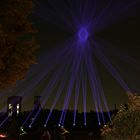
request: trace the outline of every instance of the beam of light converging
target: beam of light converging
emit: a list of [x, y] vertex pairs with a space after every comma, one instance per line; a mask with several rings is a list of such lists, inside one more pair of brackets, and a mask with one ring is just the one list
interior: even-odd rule
[[[140, 82], [138, 74], [140, 70], [140, 62], [125, 51], [123, 51], [117, 47], [114, 47], [114, 45], [103, 39], [99, 38], [97, 39], [99, 40], [97, 40], [100, 45], [100, 47], [98, 44], [99, 49], [102, 51], [117, 70], [117, 71], [123, 75], [123, 77], [129, 86], [131, 85], [131, 90], [133, 90], [133, 92], [138, 93], [140, 92], [138, 91], [140, 91], [138, 87]], [[113, 63], [115, 59], [116, 60], [118, 60], [114, 62], [116, 63]], [[131, 69], [132, 67], [134, 69]], [[121, 68], [120, 66], [121, 64]], [[133, 72], [133, 76], [132, 74]], [[131, 68], [130, 67], [131, 65]]]
[[[62, 29], [66, 30], [70, 32], [74, 32], [75, 31], [74, 26], [71, 26], [74, 24], [71, 24], [71, 20], [68, 18], [71, 17], [71, 14], [69, 17], [70, 10], [67, 9], [65, 5], [62, 4], [64, 3], [62, 3], [58, 1], [52, 2], [54, 1], [49, 1], [47, 5], [46, 6], [46, 2], [45, 4], [41, 1], [35, 0], [36, 7], [35, 10], [36, 10], [35, 15], [36, 16], [42, 19], [47, 22], [50, 22], [54, 24]], [[63, 6], [63, 13], [62, 11], [62, 7]]]
[[[106, 100], [103, 89], [100, 78], [99, 77], [96, 66], [95, 62], [93, 59], [94, 69], [93, 73], [94, 71], [94, 73], [97, 86], [96, 85], [97, 89], [99, 98], [99, 102], [102, 98], [105, 107], [108, 114], [109, 119], [111, 122], [111, 117], [108, 106]], [[102, 114], [103, 121], [105, 124], [105, 122], [104, 118], [103, 113]], [[100, 104], [100, 108], [102, 108], [102, 106]], [[104, 111], [101, 109], [101, 110], [102, 113]]]
[[76, 48], [75, 49], [74, 55], [75, 53], [73, 60], [74, 61], [71, 68], [71, 75], [68, 86], [66, 95], [64, 103], [62, 110], [61, 116], [60, 119], [59, 124], [62, 124], [63, 126], [65, 119], [66, 115], [70, 100], [74, 84], [74, 83], [76, 79], [76, 77], [79, 71], [79, 67], [81, 62], [82, 52], [78, 50], [80, 49], [78, 47]]
[[[55, 99], [51, 108], [48, 116], [45, 122], [44, 126], [46, 126], [48, 122], [54, 108], [59, 98], [62, 93], [63, 90], [66, 85], [65, 86], [66, 82], [66, 78], [68, 70], [68, 68], [71, 62], [66, 61], [66, 64], [62, 64], [66, 67], [65, 72], [63, 72], [63, 74], [59, 88], [56, 93], [56, 95]], [[67, 59], [66, 58], [66, 60], [67, 60]], [[72, 60], [71, 59], [71, 61], [72, 61]]]
[[102, 39], [98, 39], [98, 42], [100, 42], [100, 46], [99, 46], [100, 48], [103, 52], [104, 53], [109, 57], [114, 56], [118, 59], [119, 59], [125, 63], [129, 64], [134, 68], [139, 69], [140, 67], [140, 62], [138, 61], [129, 54], [128, 53], [123, 51], [118, 48], [113, 46], [113, 44], [112, 44], [107, 41]]
[[[44, 100], [43, 100], [41, 105], [42, 105], [43, 108], [48, 99], [50, 95], [54, 89], [56, 84], [57, 84], [59, 80], [63, 75], [64, 69], [65, 71], [66, 64], [64, 64], [68, 62], [65, 62], [62, 66], [61, 68], [60, 66], [58, 73], [57, 71], [55, 75], [53, 75], [52, 79], [44, 90], [42, 96], [43, 98], [44, 96]], [[39, 109], [35, 115], [34, 117], [35, 119], [31, 122], [29, 126], [32, 126], [40, 112], [41, 112], [41, 109]]]
[[[25, 84], [24, 88], [22, 88], [18, 90], [17, 90], [14, 92], [19, 94], [15, 94], [21, 96], [25, 97], [23, 99], [25, 102], [29, 97], [30, 96], [35, 92], [32, 91], [35, 91], [37, 86], [49, 77], [50, 72], [57, 66], [55, 65], [58, 65], [60, 61], [63, 61], [65, 57], [66, 58], [71, 52], [70, 51], [67, 53], [65, 52], [67, 52], [69, 47], [67, 46], [68, 47], [63, 47], [63, 50], [62, 47], [63, 45], [66, 46], [65, 43], [67, 43], [67, 41], [71, 41], [69, 39], [63, 43], [60, 48], [55, 50], [56, 51], [51, 52], [51, 56], [49, 53], [46, 58], [46, 54], [44, 54], [45, 56], [45, 58], [44, 57], [43, 55], [43, 60], [44, 59], [47, 59], [46, 60], [47, 62], [44, 61], [42, 62], [44, 62], [43, 66], [40, 67], [36, 73], [35, 77], [33, 74], [33, 78], [31, 75], [29, 78], [27, 77], [28, 82], [26, 84], [26, 81], [20, 84]], [[29, 83], [33, 83], [29, 86], [28, 85]], [[30, 114], [31, 115], [33, 111], [33, 109]], [[55, 52], [58, 52], [59, 50], [59, 54]], [[51, 62], [47, 60], [50, 60], [51, 58]], [[46, 63], [48, 62], [49, 62], [50, 63]]]
[[[56, 51], [51, 52], [51, 56], [50, 54], [48, 55], [47, 53], [47, 57], [46, 56], [46, 54], [44, 55], [46, 58], [44, 58], [42, 59], [46, 59], [46, 61], [42, 61], [44, 62], [43, 66], [39, 67], [39, 68], [35, 73], [34, 75], [31, 74], [28, 79], [28, 76], [24, 81], [19, 83], [14, 90], [13, 88], [12, 91], [15, 95], [19, 96], [23, 96], [24, 97], [23, 100], [27, 100], [29, 96], [33, 93], [32, 90], [36, 88], [36, 86], [47, 78], [46, 76], [51, 72], [53, 68], [57, 66], [55, 65], [60, 63], [59, 62], [63, 60], [67, 55], [69, 55], [70, 51], [69, 53], [66, 53], [68, 49], [68, 45], [67, 47], [63, 47], [63, 50], [62, 47], [63, 45], [66, 46], [65, 43], [67, 43], [67, 41], [71, 41], [68, 38], [68, 40], [64, 42], [64, 43], [60, 45], [61, 47], [61, 48], [54, 50]], [[6, 107], [5, 107], [0, 110], [3, 111], [4, 111]], [[29, 87], [29, 83], [33, 83], [30, 85]], [[51, 62], [47, 60], [49, 60], [50, 60], [51, 58]], [[58, 52], [59, 50], [59, 54]], [[47, 63], [48, 62], [50, 63]]]
[[[33, 78], [32, 85], [29, 86], [27, 90], [26, 88], [27, 91], [24, 91], [22, 95], [22, 96], [26, 94], [24, 93], [30, 92], [28, 93], [32, 93], [31, 90], [35, 88], [40, 82], [45, 80], [46, 79], [46, 75], [47, 77], [49, 73], [50, 72], [55, 68], [57, 64], [59, 64], [60, 61], [64, 61], [62, 60], [67, 56], [65, 56], [67, 49], [65, 49], [56, 56], [54, 56], [55, 59], [54, 60], [52, 59], [51, 63], [48, 63], [50, 64], [46, 66], [48, 67], [43, 68], [43, 70], [38, 73], [39, 74], [34, 77], [36, 78]], [[64, 57], [59, 57], [62, 55]], [[27, 98], [27, 94], [26, 97], [24, 98]]]
[[[66, 115], [68, 108], [72, 91], [74, 84], [76, 81], [78, 77], [77, 76], [79, 71], [81, 70], [80, 79], [83, 80], [81, 79], [85, 77], [81, 77], [85, 74], [83, 74], [81, 69], [83, 68], [82, 63], [84, 61], [85, 53], [84, 51], [86, 48], [85, 49], [83, 48], [78, 47], [78, 51], [77, 49], [78, 52], [75, 53], [75, 58], [77, 61], [76, 63], [76, 60], [74, 64], [73, 64], [72, 70], [73, 68], [75, 69], [75, 73], [74, 74], [73, 69], [72, 71], [71, 80], [69, 81], [73, 82], [71, 86], [71, 82], [68, 88], [68, 91], [71, 89], [71, 91], [70, 92], [67, 92], [68, 97], [66, 101], [68, 101], [64, 104], [65, 106], [65, 110], [62, 112], [61, 117], [59, 123], [60, 125], [61, 123], [63, 127], [65, 121]], [[86, 83], [84, 80], [83, 84], [84, 83], [82, 90], [83, 88], [83, 97], [84, 113], [84, 125], [86, 125]], [[77, 99], [76, 99], [78, 102], [78, 96], [76, 94], [77, 98], [76, 96]], [[76, 103], [76, 107], [77, 105], [79, 103]], [[82, 45], [80, 44], [79, 44], [80, 46]], [[79, 88], [78, 91], [79, 93]], [[77, 94], [79, 94], [78, 92]]]
[[[96, 66], [95, 66], [94, 72], [95, 72], [96, 78], [97, 81], [96, 81], [97, 85], [100, 85], [98, 86], [99, 100], [101, 100], [102, 98], [104, 105], [105, 106], [106, 110], [107, 111], [109, 119], [111, 121], [111, 115], [109, 110], [109, 107], [108, 108], [107, 102], [105, 97], [104, 92], [102, 87], [101, 81], [97, 72], [97, 70], [96, 70]], [[103, 119], [104, 119], [104, 118]], [[104, 120], [103, 120], [104, 121]]]
[[[48, 99], [53, 90], [56, 86], [56, 84], [59, 80], [60, 76], [61, 78], [62, 72], [63, 69], [60, 69], [59, 72], [54, 75], [52, 79], [44, 90], [42, 95], [43, 97], [46, 96], [43, 100], [41, 105], [42, 105], [43, 108]], [[29, 126], [31, 127], [37, 118], [40, 112], [41, 112], [41, 107], [36, 113], [34, 117], [34, 121], [33, 119]]]
[[[63, 71], [63, 75], [58, 89], [56, 93], [56, 96], [50, 109], [49, 114], [46, 119], [45, 124], [44, 122], [44, 126], [45, 128], [49, 120], [54, 108], [60, 97], [62, 93], [64, 88], [66, 85], [66, 79], [68, 68], [69, 67], [65, 65], [66, 68], [64, 72]], [[68, 62], [67, 64], [69, 64]]]
[[86, 110], [86, 104], [87, 96], [86, 98], [87, 94], [87, 84], [86, 86], [87, 82], [87, 78], [85, 69], [82, 67], [80, 68], [83, 69], [82, 72], [82, 78], [83, 76], [82, 81], [82, 87], [83, 97], [83, 101], [84, 115], [84, 125], [86, 126], [87, 121], [86, 114], [87, 113]]
[[[28, 80], [27, 84], [26, 82], [27, 80], [24, 81], [20, 83], [19, 87], [21, 87], [17, 89], [16, 87], [15, 90], [16, 91], [12, 90], [14, 91], [17, 96], [21, 96], [25, 98], [22, 99], [26, 101], [31, 94], [33, 94], [33, 90], [35, 90], [35, 87], [40, 84], [42, 80], [43, 82], [46, 78], [47, 80], [47, 77], [50, 72], [50, 71], [54, 69], [55, 66], [56, 68], [56, 64], [59, 64], [59, 62], [64, 60], [65, 56], [66, 58], [68, 54], [72, 52], [66, 53], [68, 48], [69, 47], [64, 48], [63, 46], [63, 49], [58, 50], [60, 51], [59, 55], [57, 52], [57, 55], [55, 51], [53, 55], [53, 56], [51, 56], [52, 59], [50, 60], [52, 60], [51, 63], [47, 63], [47, 66], [43, 67], [45, 68], [40, 68], [36, 75], [32, 78], [31, 77], [33, 76], [30, 76], [30, 80], [29, 78], [27, 78]], [[6, 107], [4, 107], [0, 110], [3, 111], [7, 110], [6, 109]], [[28, 85], [29, 83], [33, 83], [29, 86]], [[53, 57], [54, 55], [56, 57]], [[48, 58], [49, 57], [45, 58], [48, 59]], [[23, 87], [21, 86], [24, 85]]]
[[[94, 82], [97, 93], [97, 97], [98, 103], [102, 117], [104, 125], [105, 124], [105, 120], [103, 112], [102, 104], [101, 103], [101, 98], [103, 100], [106, 110], [108, 113], [109, 120], [111, 121], [111, 117], [108, 106], [107, 107], [106, 99], [104, 95], [104, 94], [101, 82], [100, 83], [100, 79], [97, 72], [96, 65], [94, 60], [95, 59], [89, 58], [92, 59], [92, 65], [93, 63], [94, 67], [91, 66], [93, 70], [94, 71], [92, 71], [95, 78], [95, 84]], [[93, 52], [91, 50], [89, 51]], [[91, 49], [93, 48], [89, 48]]]
[[[54, 61], [55, 62], [51, 64], [50, 62], [48, 66], [47, 64], [48, 67], [45, 68], [43, 73], [43, 75], [41, 70], [39, 73], [40, 74], [37, 74], [35, 78], [31, 79], [31, 81], [29, 82], [33, 83], [32, 85], [28, 86], [25, 87], [27, 88], [22, 89], [22, 92], [17, 91], [16, 93], [19, 93], [15, 95], [24, 96], [26, 96], [23, 99], [22, 105], [24, 101], [25, 102], [29, 96], [30, 96], [32, 95], [30, 94], [34, 92], [30, 92], [34, 89], [35, 91], [36, 84], [37, 86], [40, 82], [45, 80], [47, 78], [45, 77], [53, 68], [54, 67], [55, 67], [57, 63], [58, 63], [62, 60], [68, 56], [70, 56], [68, 55], [72, 52], [69, 51], [69, 53], [65, 53], [67, 52], [67, 49], [68, 47], [64, 48], [60, 51], [60, 53], [59, 54], [55, 55], [54, 60], [52, 59], [51, 63], [52, 62]], [[29, 114], [25, 120], [22, 125], [26, 125], [25, 124], [32, 114], [34, 110], [34, 108]], [[8, 115], [1, 123], [0, 126], [3, 126], [5, 122], [6, 123], [8, 121], [9, 117]], [[6, 110], [6, 108], [5, 106], [2, 110], [2, 111]], [[55, 75], [53, 79], [56, 77]], [[29, 94], [26, 93], [28, 92]]]
[[88, 54], [88, 56], [86, 58], [86, 65], [88, 66], [87, 69], [88, 73], [88, 77], [90, 81], [90, 85], [92, 94], [93, 101], [95, 106], [97, 118], [98, 119], [98, 123], [100, 126], [101, 122], [99, 114], [99, 110], [98, 101], [96, 88], [95, 83], [96, 79], [95, 81], [96, 75], [94, 73], [93, 67], [94, 67], [92, 63], [92, 60], [90, 54]]
[[[68, 58], [70, 57], [68, 56], [71, 55], [72, 56], [71, 54], [69, 54], [71, 52], [70, 50], [67, 56], [66, 58], [65, 56], [65, 59], [61, 62], [63, 62], [62, 65], [56, 73], [56, 74], [52, 76], [54, 77], [52, 77], [50, 82], [49, 83], [45, 88], [43, 92], [42, 97], [44, 97], [44, 100], [42, 102], [42, 107], [44, 107], [44, 106], [53, 90], [54, 90], [55, 85], [56, 85], [61, 77], [63, 77], [64, 72], [66, 68], [66, 64], [68, 63], [69, 65], [71, 63], [70, 59], [69, 59]], [[35, 119], [31, 122], [29, 126], [31, 127], [35, 121], [37, 117], [41, 111], [41, 109], [39, 109], [35, 115], [34, 117]], [[68, 60], [70, 61], [65, 61], [67, 60], [67, 58]]]
[[111, 63], [108, 59], [98, 48], [98, 47], [97, 43], [93, 43], [95, 44], [95, 48], [94, 51], [96, 51], [95, 54], [100, 61], [107, 69], [110, 73], [117, 81], [126, 92], [131, 93], [132, 93], [130, 89], [126, 83], [122, 78], [118, 72]]
[[[108, 3], [103, 7], [103, 9], [101, 9], [101, 11], [99, 13], [98, 12], [96, 16], [93, 14], [92, 17], [90, 18], [90, 22], [89, 23], [90, 26], [93, 26], [94, 31], [97, 31], [99, 25], [99, 30], [101, 26], [100, 24], [102, 24], [102, 23], [97, 23], [100, 22], [98, 20], [107, 12], [108, 9], [110, 9], [111, 6], [112, 6], [112, 2], [113, 0], [109, 0]], [[97, 8], [97, 5], [96, 5], [96, 0], [94, 5], [95, 6], [94, 9], [95, 9], [94, 13], [96, 13], [96, 11], [97, 9], [96, 9]], [[94, 20], [91, 20], [93, 18]], [[92, 24], [94, 24], [94, 26]], [[104, 25], [104, 24], [103, 25]]]
[[[32, 115], [35, 109], [35, 105], [32, 111], [29, 113], [29, 115], [26, 117], [25, 121], [23, 122], [22, 126], [24, 126], [26, 123], [28, 121], [32, 114]], [[56, 77], [58, 76], [58, 72], [56, 73], [56, 75], [54, 75], [53, 79], [55, 78], [57, 79]], [[48, 87], [50, 87], [50, 84], [48, 84], [49, 86]], [[47, 94], [44, 92], [44, 94]], [[62, 71], [62, 70], [59, 70]], [[48, 88], [47, 88], [48, 91]], [[53, 81], [54, 82], [54, 80]], [[40, 114], [38, 113], [38, 114]], [[62, 55], [63, 56], [63, 55]], [[59, 57], [60, 57], [60, 56]], [[65, 56], [66, 57], [66, 56]], [[63, 57], [62, 58], [63, 58]], [[55, 66], [55, 65], [54, 65]], [[47, 71], [46, 71], [47, 72]], [[52, 81], [51, 81], [52, 82]]]
[[23, 122], [21, 127], [25, 127], [24, 126], [28, 120], [29, 120], [36, 108], [36, 106], [34, 106], [30, 113], [28, 115]]
[[[66, 116], [69, 105], [72, 93], [73, 87], [74, 86], [73, 83], [71, 83], [68, 88], [68, 89], [65, 101], [62, 111], [59, 123], [60, 124], [63, 126], [65, 121]], [[71, 82], [75, 82], [73, 80], [75, 79], [70, 79], [73, 81]], [[74, 77], [73, 75], [73, 78], [76, 76], [76, 73]]]
[[[74, 111], [73, 122], [73, 126], [77, 125], [76, 124], [76, 117], [78, 104], [78, 100], [80, 91], [80, 84], [81, 78], [80, 80], [81, 76], [80, 78], [79, 75], [78, 76], [75, 82], [75, 100]], [[82, 72], [80, 70], [80, 73], [79, 74]]]
[[8, 121], [9, 117], [8, 115], [0, 124], [0, 128]]
[[[106, 28], [108, 27], [106, 26], [108, 26], [116, 22], [117, 22], [122, 19], [126, 16], [127, 16], [127, 11], [128, 13], [129, 9], [133, 8], [135, 5], [140, 4], [140, 1], [138, 0], [133, 0], [135, 1], [129, 0], [128, 1], [122, 1], [114, 2], [112, 1], [113, 4], [109, 3], [112, 5], [110, 6], [104, 10], [100, 12], [100, 14], [96, 16], [94, 20], [91, 24], [94, 24], [94, 30], [96, 31], [100, 31]], [[127, 5], [126, 3], [127, 2]]]
[[49, 114], [46, 119], [45, 124], [44, 122], [44, 127], [46, 127], [48, 122], [50, 118], [54, 108], [59, 99], [59, 98], [62, 93], [66, 83], [65, 79], [63, 78], [65, 80], [62, 81], [60, 86], [59, 87], [58, 91], [56, 92], [56, 96], [54, 100], [53, 104], [50, 109]]
[[[111, 117], [100, 78], [96, 64], [95, 57], [100, 61], [121, 86], [121, 87], [130, 94], [131, 90], [128, 86], [127, 82], [123, 79], [113, 63], [109, 58], [108, 54], [112, 53], [125, 61], [133, 64], [134, 60], [120, 52], [115, 50], [111, 47], [106, 48], [109, 44], [103, 40], [100, 44], [95, 36], [95, 32], [101, 31], [111, 24], [119, 20], [125, 16], [127, 11], [136, 4], [140, 2], [139, 0], [135, 0], [121, 1], [122, 0], [116, 1], [110, 0], [106, 1], [101, 5], [101, 1], [93, 0], [51, 0], [47, 3], [46, 1], [40, 0], [41, 1], [35, 0], [35, 10], [34, 15], [41, 18], [46, 22], [50, 22], [74, 35], [72, 38], [65, 40], [63, 44], [57, 44], [52, 51], [47, 54], [43, 53], [42, 57], [39, 60], [39, 65], [31, 75], [29, 74], [29, 78], [23, 82], [19, 83], [18, 89], [15, 93], [24, 97], [24, 101], [36, 91], [38, 87], [47, 83], [47, 85], [42, 89], [43, 91], [40, 95], [43, 97], [42, 102], [42, 106], [43, 108], [53, 92], [56, 87], [57, 89], [54, 100], [44, 123], [44, 126], [47, 126], [53, 111], [61, 96], [65, 90], [63, 89], [67, 89], [65, 94], [64, 102], [62, 107], [62, 111], [60, 115], [60, 119], [58, 123], [63, 126], [65, 122], [67, 111], [69, 108], [72, 95], [74, 90], [74, 94], [75, 99], [74, 104], [73, 125], [76, 126], [76, 115], [78, 108], [79, 96], [82, 95], [83, 104], [84, 120], [84, 126], [87, 122], [86, 114], [87, 110], [87, 105], [88, 95], [91, 94], [93, 101], [99, 125], [103, 122], [104, 125], [106, 122], [103, 111], [105, 106], [109, 119], [111, 122]], [[41, 111], [41, 107], [33, 117], [35, 117], [28, 126], [32, 127]], [[33, 114], [35, 107], [32, 110], [22, 123], [22, 126], [24, 126]], [[9, 118], [10, 117], [6, 117], [0, 124], [1, 128]], [[30, 86], [27, 85], [30, 83]], [[91, 93], [88, 93], [89, 90]]]
[[[107, 69], [116, 80], [123, 88], [126, 91], [130, 91], [130, 90], [126, 83], [118, 72], [115, 68], [111, 63], [108, 58], [100, 49], [99, 45], [96, 43], [92, 43], [91, 40], [94, 40], [94, 33], [104, 28], [114, 22], [114, 20], [118, 20], [125, 16], [125, 12], [131, 7], [139, 1], [135, 0], [134, 2], [129, 1], [125, 6], [124, 2], [118, 1], [120, 2], [113, 2], [113, 0], [109, 0], [103, 5], [99, 2], [95, 0], [91, 0], [83, 1], [85, 0], [77, 1], [72, 0], [63, 2], [65, 1], [63, 0], [60, 1], [54, 0], [48, 2], [47, 7], [45, 1], [35, 1], [36, 5], [36, 11], [35, 15], [41, 18], [45, 21], [51, 22], [59, 27], [68, 31], [74, 33], [74, 38], [76, 33], [77, 41], [75, 38], [72, 45], [71, 41], [65, 45], [69, 46], [70, 51], [74, 54], [68, 58], [74, 60], [71, 66], [70, 71], [66, 79], [63, 79], [59, 85], [56, 95], [49, 113], [44, 124], [45, 127], [49, 120], [53, 110], [60, 97], [64, 87], [67, 87], [67, 91], [65, 97], [59, 122], [59, 125], [64, 125], [65, 120], [68, 108], [69, 108], [71, 98], [74, 88], [75, 90], [75, 98], [74, 109], [73, 124], [76, 125], [76, 112], [78, 107], [78, 103], [80, 92], [80, 86], [82, 90], [83, 100], [84, 120], [84, 124], [86, 124], [87, 96], [88, 95], [87, 90], [87, 82], [89, 82], [92, 96], [97, 115], [98, 123], [101, 124], [101, 117], [104, 124], [107, 122], [104, 117], [103, 108], [103, 103], [108, 113], [109, 120], [111, 121], [111, 117], [102, 86], [101, 81], [99, 77], [93, 55], [95, 55], [99, 60]], [[43, 102], [43, 106], [46, 104], [47, 96]], [[67, 79], [69, 79], [68, 85], [64, 84]], [[119, 9], [119, 14], [115, 17], [117, 13], [117, 9]], [[34, 120], [36, 119], [39, 113], [37, 113]], [[49, 90], [51, 90], [52, 85], [48, 85], [50, 86]], [[64, 63], [64, 61], [57, 60], [60, 62]], [[66, 59], [66, 57], [61, 57], [62, 59]], [[53, 80], [56, 80], [56, 78], [52, 77]], [[32, 121], [30, 125], [32, 125], [34, 121]]]

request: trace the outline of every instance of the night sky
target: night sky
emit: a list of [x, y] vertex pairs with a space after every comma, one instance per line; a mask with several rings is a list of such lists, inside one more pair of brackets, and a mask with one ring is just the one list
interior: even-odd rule
[[[104, 50], [110, 59], [109, 59], [121, 75], [121, 76], [127, 83], [130, 88], [135, 92], [140, 93], [140, 34], [140, 2], [136, 2], [138, 3], [134, 5], [127, 10], [124, 15], [122, 14], [121, 18], [116, 19], [115, 22], [109, 25], [100, 31], [94, 33], [94, 37], [102, 43], [106, 47]], [[6, 98], [10, 95], [21, 95], [24, 89], [31, 86], [33, 84], [30, 80], [34, 79], [38, 73], [38, 69], [42, 74], [46, 68], [46, 71], [48, 63], [50, 63], [49, 56], [55, 58], [54, 54], [51, 56], [51, 52], [55, 50], [59, 51], [59, 46], [61, 49], [61, 44], [69, 38], [73, 36], [73, 34], [57, 25], [56, 21], [53, 23], [48, 20], [44, 20], [36, 14], [36, 10], [31, 18], [32, 21], [35, 28], [37, 28], [39, 31], [36, 36], [40, 46], [36, 54], [38, 63], [37, 65], [32, 66], [27, 75], [25, 81], [19, 82], [18, 81], [17, 86], [9, 90], [8, 93], [4, 93], [3, 100], [3, 106], [6, 106]], [[113, 108], [116, 103], [118, 108], [121, 103], [127, 103], [127, 94], [118, 83], [111, 75], [106, 69], [99, 61], [99, 60], [95, 58], [97, 69], [100, 77], [109, 108], [111, 109]], [[59, 65], [49, 73], [48, 79], [44, 75], [44, 80], [38, 84], [35, 88], [28, 92], [24, 91], [26, 96], [27, 93], [27, 98], [23, 104], [23, 110], [30, 110], [33, 106], [33, 95], [41, 95], [43, 90], [55, 74]], [[122, 54], [125, 53], [133, 58], [133, 62], [127, 63], [118, 57], [120, 56], [116, 57], [110, 50], [114, 48], [119, 49]], [[56, 85], [50, 97], [45, 105], [45, 108], [50, 108], [54, 100], [55, 94], [60, 86]], [[87, 81], [87, 111], [93, 109], [93, 102], [89, 93], [89, 84]], [[66, 87], [64, 87], [63, 93], [58, 101], [55, 108], [61, 109], [63, 105], [64, 96], [66, 91]], [[83, 112], [83, 105], [82, 96], [79, 97], [78, 110]], [[70, 109], [74, 109], [74, 93], [71, 98], [70, 105]], [[101, 0], [100, 3], [101, 7], [104, 7], [105, 4]], [[63, 9], [63, 5], [60, 4], [58, 8]], [[128, 4], [126, 0], [124, 0], [124, 3]], [[59, 64], [64, 62], [60, 61]], [[57, 11], [55, 14], [57, 15]]]

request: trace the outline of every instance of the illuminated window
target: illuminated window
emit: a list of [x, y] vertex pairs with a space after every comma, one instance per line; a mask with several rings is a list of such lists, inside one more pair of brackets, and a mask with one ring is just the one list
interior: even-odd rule
[[13, 108], [12, 104], [9, 104], [8, 107], [9, 110], [8, 115], [11, 116], [12, 116], [13, 112]]
[[17, 111], [19, 108], [19, 104], [17, 104]]
[[13, 108], [12, 104], [9, 104], [9, 109], [12, 110]]
[[19, 113], [19, 104], [17, 104], [17, 116]]
[[17, 110], [17, 116], [19, 114], [19, 110]]

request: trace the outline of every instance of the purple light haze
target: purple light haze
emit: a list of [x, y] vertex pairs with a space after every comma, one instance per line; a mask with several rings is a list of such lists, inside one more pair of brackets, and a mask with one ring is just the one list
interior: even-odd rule
[[78, 36], [81, 42], [82, 41], [86, 41], [87, 40], [89, 35], [87, 34], [89, 34], [86, 28], [81, 28], [83, 29], [80, 29], [79, 33], [78, 31]]
[[[70, 68], [68, 76], [66, 76], [69, 81], [67, 87], [67, 91], [65, 97], [63, 106], [62, 111], [59, 122], [60, 125], [64, 125], [65, 120], [67, 111], [69, 107], [73, 89], [75, 89], [75, 96], [74, 94], [75, 99], [73, 124], [76, 124], [76, 111], [78, 107], [78, 100], [81, 93], [83, 96], [84, 123], [85, 125], [86, 123], [87, 96], [87, 83], [89, 80], [92, 95], [96, 112], [97, 112], [97, 116], [99, 124], [101, 124], [101, 116], [104, 124], [105, 124], [105, 121], [103, 113], [103, 106], [105, 106], [107, 113], [108, 111], [108, 116], [111, 122], [111, 117], [109, 111], [107, 103], [101, 83], [94, 60], [94, 56], [96, 56], [123, 88], [126, 91], [130, 90], [126, 83], [118, 72], [108, 59], [104, 53], [102, 53], [98, 46], [92, 43], [91, 40], [94, 42], [95, 38], [94, 37], [94, 32], [99, 31], [114, 22], [115, 20], [119, 20], [119, 16], [122, 18], [123, 14], [122, 13], [132, 6], [136, 2], [132, 2], [129, 0], [128, 5], [124, 5], [124, 2], [118, 1], [120, 2], [116, 3], [111, 0], [105, 2], [105, 5], [100, 5], [100, 2], [93, 0], [86, 0], [88, 1], [80, 0], [79, 2], [74, 0], [68, 1], [66, 3], [62, 0], [60, 1], [56, 0], [48, 1], [48, 5], [46, 7], [43, 1], [36, 1], [37, 9], [36, 15], [40, 17], [45, 21], [51, 22], [59, 27], [68, 31], [74, 34], [77, 34], [76, 39], [74, 35], [73, 41], [70, 41], [65, 45], [70, 47], [69, 48], [68, 52], [72, 52], [68, 59], [72, 59], [72, 63], [68, 62], [66, 66]], [[49, 115], [48, 114], [44, 127], [46, 125], [55, 106], [63, 89], [65, 84], [62, 82], [60, 86], [51, 108]], [[63, 65], [64, 65], [64, 61], [60, 61]], [[84, 48], [77, 47], [82, 45]], [[115, 17], [118, 12], [119, 7], [119, 14]], [[80, 93], [80, 88], [83, 91]], [[100, 117], [99, 112], [102, 112]], [[64, 60], [67, 57], [63, 57]], [[87, 76], [84, 76], [86, 72]], [[78, 41], [76, 40], [78, 36]]]
[[[58, 69], [60, 70], [56, 72], [55, 75], [54, 74], [50, 82], [49, 83], [45, 88], [43, 92], [42, 97], [44, 97], [43, 101], [42, 99], [42, 104], [41, 104], [43, 108], [46, 103], [49, 97], [53, 91], [56, 85], [56, 83], [58, 83], [60, 78], [64, 76], [63, 74], [65, 74], [63, 72], [65, 71], [67, 67], [66, 66], [67, 61], [65, 61], [65, 65], [64, 65]], [[41, 109], [39, 109], [36, 113], [34, 117], [35, 119], [30, 123], [31, 127], [35, 121], [36, 120], [38, 116], [41, 111]]]
[[[50, 0], [47, 5], [41, 0], [35, 0], [36, 7], [35, 14], [45, 21], [48, 22], [48, 21], [69, 32], [72, 33], [73, 37], [67, 40], [62, 44], [57, 45], [52, 49], [51, 53], [47, 54], [48, 58], [43, 52], [43, 56], [40, 60], [40, 63], [43, 59], [43, 63], [41, 63], [41, 67], [38, 68], [32, 77], [29, 81], [32, 85], [28, 86], [28, 82], [25, 89], [22, 88], [19, 92], [20, 95], [24, 96], [24, 100], [26, 100], [28, 96], [31, 96], [32, 92], [36, 90], [36, 87], [42, 83], [46, 80], [49, 80], [46, 87], [44, 88], [42, 93], [40, 93], [43, 97], [42, 106], [45, 106], [46, 102], [56, 86], [59, 85], [54, 100], [50, 109], [50, 112], [45, 121], [44, 126], [46, 126], [49, 120], [53, 110], [56, 105], [64, 88], [68, 89], [64, 95], [65, 97], [59, 122], [60, 125], [64, 125], [66, 117], [67, 111], [69, 107], [72, 95], [74, 93], [74, 109], [73, 124], [76, 125], [76, 112], [78, 108], [79, 96], [83, 96], [84, 125], [86, 121], [87, 100], [88, 96], [87, 94], [91, 94], [93, 101], [93, 105], [95, 109], [97, 115], [98, 123], [101, 124], [101, 116], [104, 124], [106, 123], [104, 117], [103, 110], [104, 105], [107, 112], [108, 112], [108, 116], [111, 122], [111, 117], [102, 85], [96, 66], [95, 57], [100, 61], [121, 86], [125, 91], [131, 91], [127, 83], [120, 74], [110, 60], [107, 55], [109, 52], [106, 46], [109, 45], [105, 42], [99, 43], [94, 36], [94, 32], [101, 31], [111, 24], [121, 19], [125, 14], [128, 9], [138, 2], [138, 0], [127, 0], [127, 4], [121, 0], [117, 2], [113, 2], [113, 0], [105, 1], [103, 6], [100, 1], [94, 0], [67, 0], [67, 2], [64, 0]], [[130, 58], [118, 52], [115, 54], [122, 57], [122, 59], [126, 59]], [[30, 123], [30, 127], [34, 123], [41, 110], [37, 110], [39, 111], [35, 115], [35, 119]], [[55, 69], [53, 76], [49, 79], [48, 75]], [[23, 125], [27, 122], [31, 115], [30, 113], [25, 120]], [[7, 117], [0, 125], [1, 126], [7, 121]], [[89, 87], [92, 93], [87, 93]], [[112, 49], [110, 52], [116, 52]], [[90, 83], [88, 88], [87, 83]], [[78, 47], [83, 45], [85, 47]], [[76, 91], [73, 93], [73, 89]]]
[[[62, 80], [60, 84], [59, 88], [56, 94], [56, 96], [53, 103], [52, 107], [50, 109], [49, 115], [48, 115], [46, 120], [44, 126], [46, 126], [49, 120], [53, 110], [59, 98], [62, 93], [63, 90], [66, 85], [66, 81], [65, 76], [66, 78], [66, 73], [68, 69], [66, 69], [62, 78]], [[66, 66], [66, 68], [67, 68], [67, 67]]]
[[75, 100], [74, 113], [73, 123], [75, 126], [76, 122], [76, 116], [78, 103], [79, 96], [80, 84], [80, 78], [77, 78], [75, 89]]

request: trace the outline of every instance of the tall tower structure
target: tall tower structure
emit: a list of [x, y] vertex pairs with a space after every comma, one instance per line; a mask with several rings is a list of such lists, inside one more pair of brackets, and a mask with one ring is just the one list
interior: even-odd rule
[[9, 98], [8, 96], [7, 103], [7, 112], [8, 116], [18, 115], [17, 116], [19, 115], [21, 111], [21, 107], [22, 97], [20, 96], [10, 96]]

